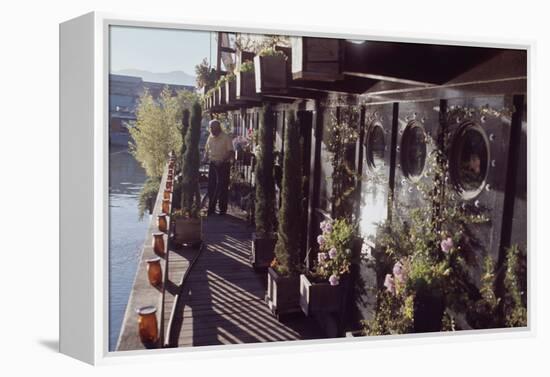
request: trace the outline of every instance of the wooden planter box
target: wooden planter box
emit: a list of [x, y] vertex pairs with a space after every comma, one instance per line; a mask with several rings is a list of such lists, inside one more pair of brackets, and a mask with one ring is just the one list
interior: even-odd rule
[[286, 58], [281, 55], [275, 55], [271, 56], [254, 56], [255, 78], [256, 92], [264, 94], [275, 93], [283, 93], [287, 92], [289, 71]]
[[442, 295], [436, 295], [428, 293], [423, 293], [417, 292], [414, 302], [414, 333], [437, 332], [441, 331], [442, 321], [445, 307]]
[[229, 106], [236, 103], [236, 80], [231, 80], [233, 81], [226, 81], [225, 84], [225, 94], [226, 102]]
[[192, 245], [196, 245], [202, 243], [202, 218], [195, 219], [189, 218], [177, 218], [175, 220], [174, 241], [178, 244]]
[[275, 246], [277, 239], [276, 235], [268, 236], [260, 238], [256, 233], [252, 233], [252, 243], [250, 261], [254, 269], [265, 269], [269, 267], [275, 256], [274, 251]]
[[342, 297], [345, 292], [345, 285], [341, 283], [336, 286], [331, 286], [328, 282], [318, 283], [311, 282], [306, 275], [302, 274], [300, 276], [300, 306], [304, 314], [308, 316], [318, 313], [336, 313], [340, 312], [342, 305]]
[[236, 98], [239, 100], [244, 100], [257, 101], [261, 99], [260, 94], [256, 93], [256, 89], [255, 72], [251, 71], [247, 72], [239, 72], [236, 77]]
[[344, 75], [342, 74], [344, 45], [342, 40], [328, 38], [296, 37], [292, 39], [292, 78], [296, 80], [307, 80], [326, 81], [331, 82], [344, 79]]
[[269, 267], [268, 269], [267, 280], [268, 284], [266, 296], [266, 302], [274, 315], [276, 315], [279, 320], [282, 315], [293, 313], [300, 312], [300, 276], [280, 276], [273, 268]]

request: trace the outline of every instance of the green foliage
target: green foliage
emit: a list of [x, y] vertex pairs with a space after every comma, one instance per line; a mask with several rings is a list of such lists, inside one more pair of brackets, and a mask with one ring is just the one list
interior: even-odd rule
[[369, 336], [380, 335], [389, 335], [409, 333], [413, 331], [414, 318], [414, 300], [412, 296], [396, 296], [387, 291], [378, 291], [377, 296], [378, 306], [373, 318], [370, 320], [363, 321], [363, 330], [364, 334]]
[[140, 192], [138, 205], [139, 215], [139, 219], [142, 220], [146, 212], [152, 209], [155, 203], [158, 193], [160, 185], [160, 178], [154, 177], [152, 178], [148, 178]]
[[315, 265], [315, 275], [328, 280], [334, 285], [338, 285], [340, 276], [349, 272], [351, 264], [353, 241], [356, 233], [356, 228], [345, 219], [338, 219], [334, 221], [323, 221], [321, 224], [322, 235], [318, 236], [317, 240], [320, 246], [317, 262]]
[[196, 66], [195, 65], [196, 83], [198, 88], [213, 88], [216, 80], [216, 69], [211, 68], [206, 58], [204, 58], [202, 62]]
[[163, 172], [168, 154], [172, 150], [179, 151], [181, 147], [181, 136], [178, 127], [178, 120], [177, 116], [179, 108], [177, 98], [173, 96], [167, 85], [161, 93], [159, 98], [156, 102], [147, 90], [144, 93], [140, 98], [138, 107], [136, 111], [137, 117], [136, 127], [130, 129], [131, 140], [129, 144], [129, 148], [131, 153], [142, 166], [149, 177], [161, 177]]
[[186, 135], [185, 143], [186, 149], [183, 157], [182, 178], [181, 210], [184, 215], [188, 217], [196, 218], [199, 216], [201, 197], [200, 199], [199, 178], [199, 170], [200, 160], [199, 145], [201, 130], [202, 111], [199, 103], [195, 102], [192, 106], [190, 118], [190, 127]]
[[250, 72], [254, 72], [254, 70], [255, 70], [253, 61], [244, 61], [240, 66], [239, 71], [243, 73]]
[[521, 251], [517, 245], [514, 245], [506, 251], [506, 267], [504, 279], [505, 294], [503, 298], [504, 314], [504, 322], [507, 327], [523, 327], [527, 326], [527, 313], [526, 302], [524, 292], [524, 288], [526, 285], [526, 272], [524, 267], [521, 262]]
[[[414, 300], [419, 297], [441, 298], [446, 308], [457, 313], [466, 312], [482, 294], [476, 289], [470, 273], [470, 267], [467, 256], [474, 251], [472, 244], [476, 243], [475, 237], [468, 230], [472, 224], [482, 224], [488, 221], [482, 209], [478, 210], [472, 206], [462, 206], [461, 202], [446, 193], [453, 189], [446, 184], [449, 175], [447, 158], [437, 147], [434, 142], [430, 139], [434, 152], [427, 158], [426, 180], [416, 183], [426, 205], [408, 209], [408, 218], [400, 217], [397, 210], [392, 219], [381, 225], [373, 242], [376, 246], [374, 254], [378, 285], [384, 280], [385, 290], [396, 297], [395, 305], [404, 305], [407, 299]], [[450, 317], [443, 321], [445, 329], [454, 328], [454, 320]], [[387, 310], [383, 300], [377, 303], [377, 312]], [[392, 325], [384, 323], [370, 324], [370, 328], [376, 327], [385, 328]], [[387, 315], [375, 315], [376, 320], [387, 321]], [[485, 293], [488, 300], [491, 296], [487, 286]]]
[[258, 54], [260, 56], [283, 56], [286, 60], [286, 56], [283, 51], [275, 49], [275, 46], [271, 47], [268, 47], [261, 50]]
[[299, 261], [300, 245], [300, 240], [302, 197], [302, 157], [299, 124], [296, 120], [296, 116], [295, 111], [288, 111], [287, 126], [284, 141], [285, 145], [284, 164], [281, 195], [282, 203], [278, 216], [279, 220], [278, 236], [275, 251], [278, 272], [284, 275], [288, 274], [292, 275], [299, 272], [300, 265]]
[[275, 191], [274, 168], [274, 146], [273, 137], [275, 125], [275, 120], [272, 108], [267, 103], [262, 110], [260, 117], [257, 158], [255, 174], [256, 189], [255, 214], [256, 232], [262, 234], [267, 234], [274, 231], [275, 209]]
[[190, 124], [189, 123], [190, 112], [187, 108], [183, 110], [182, 115], [181, 131], [182, 143], [180, 154], [181, 158], [182, 158], [182, 160], [186, 150], [186, 136], [189, 129]]
[[467, 319], [473, 328], [488, 328], [499, 327], [498, 313], [500, 300], [497, 296], [495, 290], [496, 277], [494, 263], [491, 257], [486, 257], [485, 259], [480, 291], [481, 296], [480, 299], [471, 304], [467, 314]]
[[355, 173], [352, 166], [352, 162], [347, 159], [349, 148], [355, 149], [355, 145], [358, 135], [357, 131], [360, 121], [360, 115], [358, 109], [354, 107], [341, 107], [338, 116], [331, 111], [331, 122], [327, 139], [325, 140], [330, 156], [330, 160], [332, 167], [332, 193], [331, 202], [333, 206], [333, 218], [345, 218], [352, 219], [356, 202], [357, 186], [356, 181], [361, 177]]

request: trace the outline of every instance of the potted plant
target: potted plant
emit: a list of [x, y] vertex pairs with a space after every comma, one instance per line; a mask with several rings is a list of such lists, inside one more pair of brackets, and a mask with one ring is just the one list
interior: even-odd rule
[[283, 93], [287, 91], [289, 71], [287, 57], [283, 51], [274, 47], [264, 49], [256, 56], [254, 58], [254, 66], [256, 90], [257, 93]]
[[179, 244], [190, 244], [194, 245], [202, 243], [202, 218], [200, 210], [201, 201], [199, 183], [199, 167], [200, 163], [199, 144], [202, 117], [201, 108], [197, 101], [192, 106], [190, 120], [190, 125], [185, 138], [185, 152], [183, 156], [181, 200], [181, 208], [172, 214], [175, 224], [174, 241]]
[[273, 171], [274, 161], [273, 144], [273, 134], [275, 126], [274, 114], [270, 105], [266, 104], [263, 108], [261, 114], [259, 128], [259, 144], [255, 177], [256, 186], [255, 195], [255, 218], [256, 232], [252, 234], [251, 264], [256, 269], [266, 269], [270, 264], [274, 257], [274, 249], [277, 238], [274, 232], [275, 214], [275, 185]]
[[249, 60], [244, 62], [241, 64], [236, 76], [236, 98], [240, 100], [245, 100], [256, 101], [260, 99], [260, 97], [256, 91], [255, 77], [254, 66], [254, 62]]
[[230, 73], [225, 76], [225, 95], [226, 103], [229, 105], [235, 104], [236, 100], [236, 77], [234, 73]]
[[313, 271], [300, 275], [300, 306], [306, 315], [323, 312], [334, 313], [340, 312], [347, 298], [353, 254], [352, 250], [355, 243], [355, 227], [347, 220], [342, 218], [335, 220], [326, 220], [320, 223], [322, 234], [316, 238], [319, 245], [319, 250]]
[[243, 163], [241, 164], [248, 167], [251, 163], [252, 154], [251, 149], [251, 141], [249, 137], [240, 135], [233, 139], [233, 146], [235, 150], [235, 160]]
[[[275, 247], [275, 258], [268, 271], [268, 288], [266, 300], [273, 312], [279, 316], [283, 314], [300, 311], [300, 247], [302, 187], [302, 170], [300, 132], [294, 111], [289, 111], [288, 116], [288, 126], [285, 135], [285, 145], [284, 166], [282, 184], [282, 203], [278, 216], [279, 221], [277, 239]], [[271, 129], [267, 135], [260, 135], [260, 139], [272, 140], [271, 135]], [[272, 169], [270, 169], [270, 190], [273, 186]]]

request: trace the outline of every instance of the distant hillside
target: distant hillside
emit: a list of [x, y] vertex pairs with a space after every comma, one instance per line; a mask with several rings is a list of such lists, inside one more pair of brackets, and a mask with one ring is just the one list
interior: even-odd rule
[[161, 83], [183, 85], [189, 85], [196, 86], [195, 76], [190, 75], [182, 71], [176, 71], [160, 73], [156, 73], [143, 70], [133, 69], [125, 69], [117, 71], [111, 72], [116, 74], [141, 77], [144, 81]]

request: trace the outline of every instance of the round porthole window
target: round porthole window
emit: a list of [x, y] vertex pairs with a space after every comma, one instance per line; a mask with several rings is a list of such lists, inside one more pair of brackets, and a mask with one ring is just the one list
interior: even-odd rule
[[377, 123], [373, 123], [369, 128], [367, 134], [366, 143], [366, 147], [367, 165], [372, 171], [377, 170], [384, 166], [385, 162], [385, 155], [386, 149], [385, 136], [384, 131], [381, 124]]
[[483, 189], [488, 171], [489, 155], [489, 146], [487, 138], [482, 128], [472, 123], [468, 123], [461, 126], [458, 131], [453, 140], [451, 155], [451, 174], [454, 182], [458, 189], [465, 198], [471, 198], [477, 195]]
[[419, 122], [411, 122], [404, 130], [401, 143], [401, 162], [404, 175], [408, 178], [414, 181], [418, 180], [422, 174], [425, 165], [427, 153], [426, 138], [425, 131]]

